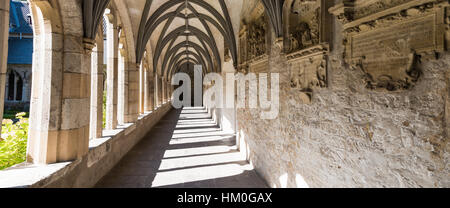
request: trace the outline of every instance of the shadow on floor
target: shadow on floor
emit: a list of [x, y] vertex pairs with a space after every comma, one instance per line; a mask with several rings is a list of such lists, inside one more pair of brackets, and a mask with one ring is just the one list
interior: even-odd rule
[[268, 187], [265, 183], [236, 149], [234, 135], [229, 135], [223, 132], [215, 124], [204, 108], [186, 108], [182, 110], [172, 110], [155, 126], [143, 140], [139, 143], [104, 177], [99, 182], [95, 187], [100, 188], [149, 188], [153, 187], [172, 188], [261, 188]]

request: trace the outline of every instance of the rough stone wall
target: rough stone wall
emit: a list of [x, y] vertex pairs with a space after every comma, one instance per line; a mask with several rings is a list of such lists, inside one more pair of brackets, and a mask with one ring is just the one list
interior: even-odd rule
[[261, 120], [259, 110], [239, 109], [237, 113], [239, 139], [246, 141], [241, 143], [241, 150], [247, 151], [247, 156], [260, 175], [264, 177], [271, 187], [450, 187], [448, 162], [449, 156], [448, 132], [449, 124], [449, 78], [450, 53], [445, 53], [437, 60], [419, 63], [423, 74], [413, 89], [401, 92], [377, 92], [366, 89], [361, 72], [350, 69], [343, 61], [342, 28], [338, 21], [334, 19], [332, 49], [328, 61], [329, 87], [314, 91], [311, 104], [302, 104], [298, 91], [290, 88], [288, 65], [284, 56], [272, 46], [269, 59], [269, 72], [280, 72], [280, 116], [274, 120]]

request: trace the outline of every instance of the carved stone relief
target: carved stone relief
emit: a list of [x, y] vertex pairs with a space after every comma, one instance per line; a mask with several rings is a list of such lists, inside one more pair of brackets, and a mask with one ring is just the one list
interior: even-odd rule
[[329, 7], [330, 2], [322, 0], [287, 0], [284, 8], [285, 26], [285, 50], [287, 53], [287, 58], [290, 65], [290, 76], [291, 88], [301, 92], [299, 96], [303, 97], [304, 103], [310, 103], [314, 89], [327, 88], [327, 58], [329, 51], [329, 46], [330, 16], [325, 12]]
[[241, 63], [252, 61], [252, 60], [267, 54], [266, 46], [267, 20], [264, 14], [260, 16], [251, 22], [247, 23], [243, 22], [242, 28], [240, 33], [241, 59]]
[[320, 40], [319, 33], [319, 27], [320, 23], [319, 21], [321, 13], [320, 8], [320, 1], [312, 0], [295, 0], [287, 3], [290, 3], [287, 16], [289, 23], [287, 26], [288, 36], [286, 40], [286, 51], [290, 53], [313, 46], [318, 44]]
[[417, 65], [420, 60], [431, 58], [435, 58], [437, 53], [442, 52], [445, 48], [445, 38], [444, 31], [446, 27], [445, 19], [448, 2], [436, 0], [432, 1], [428, 0], [422, 1], [400, 0], [390, 1], [384, 0], [372, 0], [370, 5], [365, 2], [359, 5], [357, 1], [352, 5], [345, 2], [330, 9], [331, 13], [338, 17], [344, 25], [345, 47], [345, 61], [355, 69], [362, 70], [365, 74], [365, 81], [368, 89], [394, 91], [411, 89], [420, 78], [421, 72]]
[[246, 74], [248, 69], [247, 60], [248, 53], [247, 48], [247, 35], [248, 37], [247, 25], [243, 22], [241, 22], [241, 27], [242, 27], [239, 34], [239, 59], [238, 72]]
[[304, 103], [306, 104], [311, 102], [312, 95], [315, 89], [326, 88], [328, 87], [327, 64], [327, 57], [326, 53], [320, 51], [320, 52], [306, 56], [290, 60], [290, 84], [292, 89], [295, 89], [302, 93]]
[[249, 69], [249, 64], [256, 61], [259, 61], [268, 57], [267, 52], [267, 41], [268, 21], [265, 13], [262, 4], [260, 4], [255, 7], [254, 11], [250, 13], [250, 15], [242, 20], [241, 25], [241, 29], [239, 35], [239, 62], [238, 71], [243, 73], [247, 73]]
[[266, 34], [267, 28], [266, 19], [264, 15], [263, 15], [254, 22], [249, 25], [248, 30], [247, 47], [248, 51], [248, 55], [247, 60], [251, 60], [266, 54]]

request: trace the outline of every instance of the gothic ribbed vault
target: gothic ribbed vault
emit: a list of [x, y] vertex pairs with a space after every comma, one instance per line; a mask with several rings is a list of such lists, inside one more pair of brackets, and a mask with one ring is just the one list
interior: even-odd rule
[[149, 0], [135, 5], [143, 9], [136, 39], [136, 60], [139, 64], [147, 47], [151, 48], [153, 52], [152, 57], [153, 71], [163, 77], [170, 78], [171, 74], [175, 72], [177, 67], [181, 64], [187, 62], [194, 64], [198, 63], [202, 65], [205, 72], [218, 72], [222, 63], [223, 51], [225, 46], [229, 48], [231, 55], [235, 64], [237, 63], [237, 53], [235, 33], [231, 24], [228, 8], [225, 0], [173, 0], [169, 1], [157, 0]]

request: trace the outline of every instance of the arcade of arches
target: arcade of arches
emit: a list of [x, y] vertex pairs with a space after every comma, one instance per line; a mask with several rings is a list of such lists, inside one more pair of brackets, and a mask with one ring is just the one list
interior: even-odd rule
[[[30, 121], [27, 162], [0, 172], [0, 187], [240, 187], [449, 187], [450, 81], [450, 55], [447, 49], [450, 39], [450, 3], [444, 0], [158, 0], [28, 0], [31, 9], [34, 35]], [[173, 108], [170, 101], [176, 86], [170, 84], [174, 73], [192, 70], [192, 65], [201, 65], [204, 74], [214, 72], [226, 77], [226, 73], [279, 73], [280, 114], [274, 119], [260, 119], [261, 108], [232, 108], [196, 107], [179, 110]], [[6, 90], [9, 13], [9, 0], [1, 0], [0, 8], [0, 101], [4, 100]], [[103, 127], [103, 96], [106, 92], [106, 123]]]

